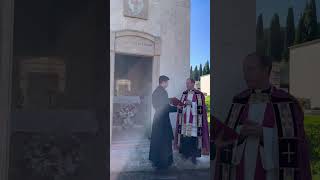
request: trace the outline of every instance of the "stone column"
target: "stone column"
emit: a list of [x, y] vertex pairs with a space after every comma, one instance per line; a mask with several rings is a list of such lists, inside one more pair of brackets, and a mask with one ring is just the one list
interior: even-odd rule
[[211, 74], [212, 94], [213, 109], [214, 115], [221, 119], [225, 119], [233, 96], [246, 88], [243, 77], [242, 66], [242, 61], [245, 56], [255, 50], [256, 18], [256, 4], [255, 0], [240, 1], [232, 0], [214, 0], [211, 11], [212, 12], [213, 24], [211, 46], [213, 47], [212, 56], [212, 70]]
[[114, 80], [115, 62], [115, 32], [110, 32], [110, 146], [112, 142], [112, 134], [113, 110], [113, 105], [114, 87]]
[[[154, 42], [155, 48], [153, 60], [152, 78], [152, 88], [151, 93], [158, 87], [159, 83], [160, 69], [161, 51], [161, 41], [160, 37], [156, 37]], [[151, 120], [149, 124], [150, 125], [149, 128], [150, 128], [149, 132], [150, 132], [149, 136], [151, 136], [151, 131], [152, 127], [153, 119], [155, 113], [155, 109], [152, 107], [151, 108]], [[152, 100], [150, 105], [152, 106]]]
[[[212, 101], [211, 111], [213, 115], [222, 120], [225, 120], [227, 113], [232, 101], [232, 97], [246, 88], [243, 78], [242, 67], [242, 61], [246, 54], [255, 51], [256, 11], [256, 0], [250, 0], [243, 1], [233, 0], [212, 0], [211, 12], [212, 16], [212, 24], [211, 45], [214, 51], [211, 51], [212, 63], [211, 81], [212, 87], [211, 93]], [[211, 170], [211, 179], [214, 179], [214, 169]], [[214, 162], [212, 162], [211, 167], [215, 167]]]
[[11, 87], [12, 65], [12, 46], [13, 38], [14, 4], [14, 0], [4, 0], [0, 2], [0, 33], [0, 69], [0, 129], [0, 180], [8, 180], [9, 156], [9, 148], [10, 128], [9, 124], [10, 120], [11, 92]]

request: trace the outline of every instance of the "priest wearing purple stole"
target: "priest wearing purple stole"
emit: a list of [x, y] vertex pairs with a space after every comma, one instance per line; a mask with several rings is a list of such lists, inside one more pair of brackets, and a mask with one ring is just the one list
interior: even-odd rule
[[[311, 180], [311, 176], [308, 146], [305, 135], [303, 122], [304, 118], [303, 112], [297, 100], [290, 94], [271, 85], [269, 79], [272, 67], [272, 58], [265, 56], [260, 56], [254, 52], [246, 57], [243, 63], [244, 76], [249, 88], [233, 98], [233, 102], [230, 109], [227, 119], [224, 123], [218, 122], [225, 128], [214, 129], [215, 133], [214, 142], [217, 147], [217, 160], [215, 170], [215, 180]], [[225, 133], [231, 129], [239, 135], [232, 139], [230, 133]]]
[[180, 108], [178, 108], [178, 112], [176, 124], [175, 142], [175, 148], [186, 158], [191, 158], [192, 162], [196, 165], [196, 158], [202, 155], [209, 155], [209, 140], [208, 123], [206, 107], [205, 102], [205, 98], [204, 94], [200, 91], [194, 88], [196, 82], [192, 79], [187, 79], [186, 84], [187, 90], [183, 92], [182, 96], [180, 101], [185, 105]]

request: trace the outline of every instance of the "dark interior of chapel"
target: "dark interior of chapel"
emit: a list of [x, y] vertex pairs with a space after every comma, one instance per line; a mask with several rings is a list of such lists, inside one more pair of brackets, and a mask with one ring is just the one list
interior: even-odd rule
[[[74, 163], [75, 171], [63, 171], [65, 179], [107, 179], [108, 175], [107, 159], [109, 142], [108, 134], [109, 130], [108, 114], [109, 92], [109, 64], [106, 53], [108, 33], [106, 27], [107, 22], [106, 1], [100, 0], [15, 0], [14, 15], [13, 65], [11, 125], [10, 167], [9, 180], [49, 180], [54, 178], [53, 174], [59, 174], [53, 168], [45, 175], [31, 167], [33, 163], [26, 157], [38, 150], [49, 151], [47, 146], [56, 147], [62, 151], [60, 155], [65, 157], [69, 154], [77, 154], [78, 161]], [[36, 145], [36, 148], [28, 148]]]

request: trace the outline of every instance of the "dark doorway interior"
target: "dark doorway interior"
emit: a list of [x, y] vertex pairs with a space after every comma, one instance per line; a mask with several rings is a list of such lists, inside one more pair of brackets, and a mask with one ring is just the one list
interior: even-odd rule
[[[121, 141], [126, 141], [146, 139], [149, 135], [151, 125], [151, 104], [152, 82], [152, 70], [153, 58], [151, 57], [130, 55], [116, 54], [115, 59], [115, 64], [114, 85], [115, 89], [114, 94], [114, 102], [113, 129], [112, 142]], [[130, 121], [129, 127], [126, 127], [126, 119], [121, 115], [122, 110], [126, 107], [126, 103], [134, 105], [131, 107], [133, 108], [134, 116], [130, 117], [128, 121]], [[117, 102], [118, 99], [123, 102]], [[129, 99], [126, 102], [125, 99]]]

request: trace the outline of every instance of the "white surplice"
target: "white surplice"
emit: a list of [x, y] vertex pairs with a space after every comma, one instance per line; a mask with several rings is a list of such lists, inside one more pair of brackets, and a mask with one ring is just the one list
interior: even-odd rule
[[[246, 180], [254, 180], [255, 172], [256, 168], [256, 164], [258, 152], [260, 137], [250, 136], [246, 139], [246, 146], [244, 152], [244, 167], [245, 165], [244, 175]], [[257, 123], [260, 127], [262, 123], [264, 118], [264, 113], [266, 108], [266, 104], [264, 103], [260, 103], [258, 104], [251, 104], [249, 108], [248, 119], [256, 123]]]
[[[238, 165], [243, 157], [244, 159], [244, 180], [256, 180], [254, 179], [256, 168], [256, 164], [258, 156], [259, 151], [263, 167], [266, 171], [266, 180], [278, 180], [278, 141], [277, 128], [276, 126], [272, 128], [263, 127], [263, 137], [264, 147], [260, 146], [259, 141], [260, 143], [260, 137], [250, 136], [246, 139], [244, 143], [234, 149], [233, 164]], [[261, 127], [263, 122], [265, 112], [267, 105], [266, 103], [257, 103], [255, 104], [250, 104], [249, 106], [248, 119], [256, 123]], [[240, 133], [242, 126], [239, 126], [236, 130]], [[236, 175], [234, 170], [232, 179], [236, 179]]]
[[[190, 136], [186, 133], [186, 128], [187, 130], [188, 126], [191, 126], [192, 131], [191, 132], [191, 137], [197, 137], [198, 133], [197, 135], [197, 102], [193, 102], [192, 101], [194, 96], [194, 92], [193, 91], [189, 91], [188, 93], [187, 100], [192, 102], [192, 105], [188, 105], [183, 108], [183, 114], [187, 113], [186, 114], [186, 120], [187, 124], [184, 123], [184, 119], [183, 119], [182, 126], [182, 134], [186, 136]], [[192, 115], [193, 116], [193, 120], [192, 124], [189, 124], [190, 118], [191, 117]], [[190, 116], [190, 112], [191, 114], [191, 116]], [[184, 116], [182, 117], [184, 118]]]

